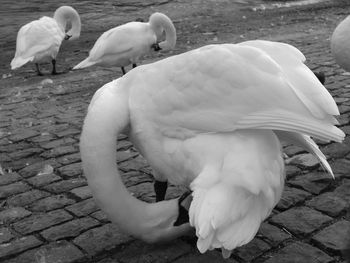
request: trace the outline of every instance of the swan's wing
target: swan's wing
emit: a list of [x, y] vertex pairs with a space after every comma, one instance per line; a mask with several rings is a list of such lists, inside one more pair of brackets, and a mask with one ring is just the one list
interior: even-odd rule
[[304, 64], [306, 60], [305, 56], [295, 47], [285, 43], [260, 40], [241, 42], [239, 45], [252, 46], [260, 49], [264, 51], [281, 66], [283, 72], [287, 78], [296, 94], [299, 98], [307, 104], [309, 109], [316, 115], [322, 117], [324, 111], [331, 115], [339, 115], [339, 112], [335, 102], [327, 90], [322, 85], [314, 74], [310, 74], [311, 70]]
[[[149, 28], [146, 23], [135, 22], [131, 22], [126, 24], [113, 28], [103, 33], [96, 42], [90, 52], [89, 57], [91, 61], [97, 61], [104, 56], [122, 54], [126, 52], [129, 52], [136, 48], [140, 45], [144, 45], [148, 42], [152, 43], [156, 41], [156, 35], [152, 34]], [[151, 45], [149, 43], [149, 48]]]
[[[308, 101], [314, 101], [314, 97], [305, 99], [298, 95], [295, 88], [284, 72], [283, 66], [278, 63], [262, 50], [251, 46], [233, 45], [225, 44], [208, 46], [179, 55], [148, 65], [137, 68], [123, 78], [122, 83], [131, 87], [129, 102], [131, 110], [131, 118], [136, 120], [140, 129], [152, 122], [155, 127], [168, 136], [181, 136], [187, 131], [200, 133], [221, 132], [229, 132], [238, 129], [254, 128], [284, 130], [304, 133], [325, 140], [341, 141], [344, 137], [344, 133], [333, 125], [333, 118], [328, 111], [327, 107], [320, 107], [316, 115]], [[306, 72], [295, 77], [308, 78], [312, 72], [305, 69]], [[322, 93], [327, 92], [323, 86], [311, 87], [320, 89]]]
[[55, 20], [49, 17], [42, 17], [41, 19], [33, 21], [23, 26], [19, 31], [17, 36], [16, 49], [16, 57], [20, 56], [24, 58], [35, 56], [37, 53], [45, 51], [49, 49], [54, 46], [60, 45], [64, 37], [64, 33], [60, 28]]

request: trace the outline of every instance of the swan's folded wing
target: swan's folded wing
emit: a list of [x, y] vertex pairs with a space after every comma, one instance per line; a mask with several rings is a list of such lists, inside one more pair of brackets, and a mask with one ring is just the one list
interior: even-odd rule
[[23, 26], [19, 31], [17, 36], [16, 49], [16, 56], [20, 56], [24, 58], [31, 57], [40, 52], [46, 51], [47, 50], [54, 46], [60, 45], [64, 37], [64, 33], [59, 27], [56, 21], [49, 17], [42, 17], [41, 19], [33, 21]]
[[[145, 23], [131, 22], [126, 24], [113, 28], [103, 33], [96, 42], [90, 52], [89, 56], [91, 61], [96, 61], [105, 56], [112, 55], [116, 55], [131, 51], [134, 47], [136, 43], [139, 43], [142, 38], [148, 37], [146, 25]], [[156, 39], [155, 35], [153, 38]]]
[[[333, 116], [329, 113], [327, 108], [319, 106], [317, 115], [310, 105], [298, 95], [295, 88], [284, 71], [283, 66], [262, 50], [251, 46], [229, 45], [209, 45], [208, 46], [166, 59], [162, 61], [138, 68], [126, 76], [123, 81], [123, 85], [130, 85], [132, 88], [129, 102], [133, 118], [137, 119], [138, 123], [144, 123], [151, 121], [156, 127], [169, 136], [181, 135], [185, 131], [191, 131], [200, 133], [221, 132], [229, 132], [238, 129], [254, 128], [283, 130], [300, 132], [326, 140], [341, 141], [344, 137], [344, 133], [334, 126]], [[308, 77], [313, 72], [309, 71], [304, 74]], [[295, 77], [305, 78], [303, 73]], [[326, 89], [321, 85], [319, 89]], [[312, 97], [307, 99], [313, 101]], [[142, 129], [142, 124], [138, 129]]]

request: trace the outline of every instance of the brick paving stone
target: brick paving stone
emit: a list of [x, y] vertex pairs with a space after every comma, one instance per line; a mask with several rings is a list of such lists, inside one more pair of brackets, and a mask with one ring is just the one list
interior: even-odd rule
[[107, 224], [100, 227], [94, 228], [87, 231], [83, 233], [76, 238], [72, 241], [78, 246], [85, 250], [91, 257], [101, 252], [106, 250], [110, 250], [116, 247], [130, 242], [133, 238], [121, 232], [119, 228], [114, 224]]
[[305, 207], [295, 207], [297, 208], [292, 208], [283, 212], [273, 216], [270, 220], [272, 223], [277, 224], [287, 229], [293, 233], [297, 235], [303, 235], [308, 234], [316, 230], [321, 226], [326, 223], [332, 220], [332, 218], [312, 209]]
[[16, 182], [14, 183], [2, 186], [0, 186], [0, 198], [6, 198], [13, 195], [27, 191], [30, 189], [30, 186], [22, 182]]
[[297, 242], [289, 245], [278, 251], [276, 254], [272, 255], [270, 259], [263, 262], [266, 263], [299, 263], [303, 262], [308, 263], [323, 263], [334, 262], [332, 258], [325, 253], [318, 249], [306, 243]]
[[7, 173], [3, 175], [0, 175], [0, 186], [5, 185], [16, 182], [20, 180], [21, 180], [21, 178], [19, 174], [14, 172], [12, 173]]
[[298, 176], [288, 181], [291, 185], [300, 187], [309, 192], [314, 194], [318, 194], [334, 183], [335, 183], [331, 176], [324, 172], [313, 172]]
[[349, 169], [350, 165], [350, 160], [344, 159], [336, 159], [338, 160], [331, 161], [329, 162], [335, 176], [336, 177], [350, 177], [350, 173]]
[[137, 157], [133, 159], [129, 162], [121, 162], [119, 165], [119, 169], [120, 169], [126, 172], [134, 171], [138, 171], [141, 169], [149, 166], [147, 162], [144, 158], [139, 155]]
[[58, 170], [61, 176], [70, 177], [79, 176], [77, 175], [82, 175], [83, 171], [82, 172], [82, 168], [80, 161], [79, 163], [75, 163], [60, 167]]
[[54, 133], [59, 137], [63, 137], [73, 135], [82, 133], [81, 132], [81, 130], [80, 129], [72, 128], [68, 128], [68, 129]]
[[35, 201], [45, 197], [49, 196], [49, 193], [42, 191], [34, 189], [35, 190], [28, 191], [11, 197], [7, 199], [7, 204], [11, 206], [21, 206], [23, 207], [28, 205]]
[[62, 164], [65, 165], [73, 163], [76, 163], [81, 162], [80, 152], [75, 153], [66, 155], [63, 156], [58, 158], [57, 161]]
[[142, 183], [150, 182], [153, 183], [154, 181], [154, 180], [150, 175], [137, 171], [133, 171], [131, 172], [123, 173], [122, 176], [123, 183], [124, 183], [126, 187], [128, 187]]
[[17, 142], [23, 140], [36, 136], [39, 134], [37, 131], [29, 129], [25, 129], [23, 130], [19, 130], [12, 134], [9, 138], [9, 140], [13, 142]]
[[350, 145], [346, 143], [348, 143], [350, 138], [346, 138], [343, 142], [344, 143], [332, 143], [322, 148], [322, 152], [327, 156], [327, 159], [332, 158], [341, 158], [346, 155], [350, 153]]
[[6, 261], [3, 263], [63, 263], [85, 262], [87, 261], [83, 261], [85, 257], [83, 253], [74, 245], [66, 241], [57, 241], [40, 247], [36, 249], [29, 250], [21, 254], [15, 258]]
[[68, 137], [69, 138], [64, 138], [51, 141], [39, 144], [41, 145], [39, 146], [45, 149], [50, 149], [55, 148], [66, 145], [71, 145], [77, 142], [73, 139]]
[[283, 147], [283, 152], [289, 156], [293, 156], [297, 154], [304, 153], [305, 153], [305, 150], [302, 148], [298, 146], [294, 145], [289, 145], [285, 147]]
[[0, 211], [0, 222], [1, 224], [5, 223], [6, 224], [11, 223], [28, 216], [31, 215], [31, 212], [27, 210], [22, 207], [13, 207], [11, 208], [10, 208]]
[[174, 240], [173, 242], [166, 244], [160, 244], [152, 245], [146, 244], [141, 241], [136, 241], [131, 243], [130, 245], [120, 249], [113, 257], [119, 261], [117, 262], [124, 263], [152, 262], [154, 263], [171, 262], [177, 258], [191, 252], [192, 248], [188, 243], [187, 245], [184, 241], [178, 240]]
[[309, 153], [305, 153], [303, 154], [299, 154], [287, 159], [287, 163], [290, 164], [300, 166], [300, 167], [308, 169], [317, 167], [319, 166], [319, 162], [317, 158], [313, 155]]
[[[11, 164], [10, 168], [13, 170], [18, 171], [34, 164], [39, 162], [43, 162], [44, 160], [44, 159], [35, 155], [31, 156], [30, 157], [17, 160], [12, 161]], [[20, 171], [19, 173], [21, 174]]]
[[302, 171], [299, 167], [292, 165], [285, 165], [286, 177], [289, 178], [293, 177], [294, 176], [298, 175], [302, 173]]
[[292, 237], [291, 236], [289, 233], [288, 233], [282, 230], [277, 227], [270, 224], [264, 222], [264, 223], [261, 224], [258, 234], [258, 236], [264, 238], [264, 240], [267, 239], [267, 242], [273, 246], [277, 246], [278, 245], [284, 241]]
[[55, 148], [49, 149], [51, 150], [46, 151], [40, 155], [41, 157], [48, 158], [56, 158], [63, 155], [75, 153], [79, 150], [77, 148], [71, 145], [66, 145], [68, 146], [60, 146]]
[[0, 244], [3, 243], [8, 242], [13, 238], [15, 237], [11, 232], [9, 229], [10, 228], [2, 227], [0, 229]]
[[73, 220], [50, 228], [45, 230], [40, 233], [46, 240], [51, 241], [55, 241], [59, 239], [74, 237], [78, 236], [80, 234], [84, 231], [85, 231], [100, 224], [99, 221], [89, 217], [85, 217], [87, 218], [82, 218]]
[[311, 196], [311, 194], [302, 190], [296, 188], [286, 187], [285, 187], [283, 191], [282, 196], [279, 202], [276, 207], [281, 210], [285, 210], [289, 208], [294, 205], [303, 201], [307, 198]]
[[306, 202], [306, 205], [320, 211], [329, 215], [333, 217], [337, 216], [341, 213], [345, 211], [350, 207], [349, 203], [332, 192], [328, 192], [321, 195], [317, 196], [310, 200]]
[[[33, 142], [34, 143], [38, 143], [41, 147], [41, 144], [43, 144], [47, 142], [53, 141], [56, 137], [55, 135], [47, 133], [43, 133], [38, 136], [30, 138], [29, 141]], [[42, 148], [44, 148], [43, 146]]]
[[84, 200], [75, 204], [66, 207], [66, 211], [67, 210], [79, 217], [85, 216], [97, 211], [99, 209], [95, 202], [93, 198], [89, 198], [91, 199]]
[[343, 181], [342, 185], [338, 187], [334, 190], [334, 194], [339, 197], [346, 201], [349, 205], [350, 201], [350, 180], [348, 179], [347, 179]]
[[43, 173], [45, 174], [39, 174], [28, 179], [27, 182], [32, 185], [36, 187], [40, 187], [51, 183], [56, 182], [62, 179], [61, 177], [53, 173], [47, 174]]
[[19, 171], [19, 174], [24, 177], [26, 178], [31, 177], [38, 174], [45, 166], [49, 165], [55, 168], [59, 167], [60, 165], [57, 161], [53, 159], [50, 159], [48, 160], [37, 162], [27, 166]]
[[0, 259], [6, 257], [19, 253], [24, 251], [38, 246], [42, 244], [42, 242], [35, 237], [33, 236], [26, 236], [18, 239], [12, 240], [12, 242], [10, 243], [6, 243], [0, 244]]
[[110, 221], [107, 216], [104, 212], [100, 210], [101, 211], [97, 211], [89, 215], [92, 217], [98, 220], [103, 223], [107, 223], [110, 222]]
[[271, 248], [270, 245], [260, 239], [256, 238], [255, 237], [252, 241], [241, 247], [236, 248], [235, 250], [235, 254], [236, 254], [242, 259], [246, 261], [250, 262], [257, 257], [261, 255], [265, 252]]
[[44, 187], [44, 189], [50, 192], [56, 193], [57, 194], [65, 192], [81, 186], [87, 185], [86, 180], [81, 178], [76, 178], [74, 179], [64, 180], [50, 184]]
[[327, 249], [334, 251], [340, 252], [348, 248], [348, 244], [350, 244], [350, 222], [345, 220], [341, 220], [327, 227], [320, 232], [313, 236], [312, 240], [316, 242]]
[[128, 187], [128, 189], [132, 194], [133, 195], [139, 199], [140, 199], [146, 202], [152, 202], [155, 200], [155, 196], [153, 183], [142, 183]]
[[121, 141], [119, 140], [117, 144], [117, 150], [120, 151], [125, 151], [131, 148], [132, 147], [132, 143], [128, 140], [121, 140]]
[[10, 153], [9, 156], [14, 160], [22, 159], [33, 155], [42, 153], [43, 151], [43, 149], [39, 148], [28, 148], [30, 149], [26, 149]]
[[70, 192], [81, 199], [85, 199], [90, 198], [92, 197], [92, 193], [90, 188], [88, 187], [90, 186], [82, 186], [84, 187], [79, 187], [72, 190]]
[[[187, 262], [194, 263], [204, 263], [208, 262], [213, 263], [237, 263], [237, 261], [231, 258], [227, 259], [223, 259], [223, 258], [220, 252], [216, 251], [209, 251], [204, 254], [199, 254], [199, 252], [189, 254], [172, 261], [172, 263], [189, 263]], [[169, 262], [167, 261], [159, 261], [162, 262]]]
[[125, 161], [130, 160], [134, 158], [139, 155], [137, 152], [133, 152], [128, 150], [126, 151], [118, 151], [117, 156], [117, 160], [118, 164]]
[[46, 213], [34, 214], [31, 216], [15, 223], [13, 225], [14, 229], [18, 232], [22, 234], [27, 234], [36, 231], [42, 230], [49, 227], [72, 219], [73, 217], [65, 211], [63, 210], [57, 210]]
[[61, 208], [65, 206], [70, 205], [75, 203], [75, 200], [69, 198], [62, 194], [58, 195], [51, 196], [41, 199], [34, 203], [29, 206], [28, 209], [34, 212], [45, 212]]

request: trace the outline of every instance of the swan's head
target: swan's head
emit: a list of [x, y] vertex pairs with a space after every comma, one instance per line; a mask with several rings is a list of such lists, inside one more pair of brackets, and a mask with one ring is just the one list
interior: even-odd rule
[[151, 15], [149, 19], [149, 23], [152, 29], [156, 35], [157, 37], [157, 42], [159, 42], [163, 34], [164, 31], [165, 33], [165, 41], [163, 41], [158, 44], [160, 49], [165, 50], [169, 50], [174, 48], [176, 43], [176, 30], [172, 22], [169, 17], [161, 13], [156, 12]]
[[74, 40], [78, 38], [79, 38], [81, 29], [81, 23], [79, 15], [75, 9], [69, 6], [61, 6], [56, 10], [54, 14], [54, 18], [60, 26], [64, 32], [66, 30], [67, 22], [71, 25], [70, 29], [65, 33], [65, 40]]

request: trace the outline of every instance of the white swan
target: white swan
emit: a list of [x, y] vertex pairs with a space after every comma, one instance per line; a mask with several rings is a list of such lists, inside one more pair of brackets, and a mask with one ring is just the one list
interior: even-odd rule
[[[116, 27], [105, 32], [99, 37], [91, 50], [88, 57], [73, 68], [74, 69], [86, 68], [93, 65], [112, 66], [120, 66], [124, 75], [125, 71], [124, 67], [132, 63], [134, 68], [135, 67], [140, 58], [150, 52], [152, 48], [157, 51], [160, 50], [168, 50], [173, 49], [176, 43], [176, 30], [171, 20], [165, 15], [161, 13], [153, 13], [150, 17], [148, 23], [140, 22], [130, 22], [120, 26]], [[164, 31], [165, 31], [165, 41], [158, 43]]]
[[[17, 35], [16, 50], [15, 56], [11, 62], [11, 69], [13, 70], [20, 67], [29, 62], [33, 62], [35, 63], [38, 75], [42, 75], [38, 63], [46, 61], [51, 61], [53, 66], [52, 74], [57, 74], [55, 64], [56, 66], [56, 57], [62, 42], [65, 39], [73, 40], [78, 38], [80, 36], [81, 24], [79, 15], [75, 9], [69, 6], [60, 6], [55, 12], [53, 18], [45, 16], [37, 20], [31, 22], [21, 27]], [[65, 32], [67, 23], [71, 23], [71, 29], [67, 32]]]
[[334, 57], [336, 62], [344, 69], [350, 72], [350, 16], [346, 17], [342, 22], [341, 21], [334, 31], [331, 38], [331, 51]]
[[116, 163], [116, 141], [119, 133], [128, 133], [130, 139], [153, 168], [158, 180], [168, 180], [172, 183], [186, 185], [193, 191], [193, 199], [189, 211], [190, 224], [196, 228], [197, 246], [202, 253], [209, 249], [222, 248], [223, 256], [228, 257], [234, 248], [245, 244], [253, 238], [262, 222], [269, 214], [280, 198], [284, 182], [284, 166], [279, 139], [284, 139], [302, 146], [319, 158], [325, 168], [332, 173], [325, 157], [309, 136], [324, 140], [343, 141], [345, 134], [335, 126], [337, 122], [333, 116], [340, 114], [332, 97], [311, 71], [304, 64], [305, 58], [299, 50], [287, 44], [264, 41], [249, 41], [238, 44], [210, 45], [134, 69], [123, 77], [109, 83], [97, 91], [91, 101], [83, 128], [80, 146], [84, 172], [97, 202], [113, 222], [132, 235], [150, 242], [174, 238], [189, 230], [188, 223], [174, 225], [182, 208], [175, 199], [150, 204], [140, 201], [130, 195], [121, 180]]

